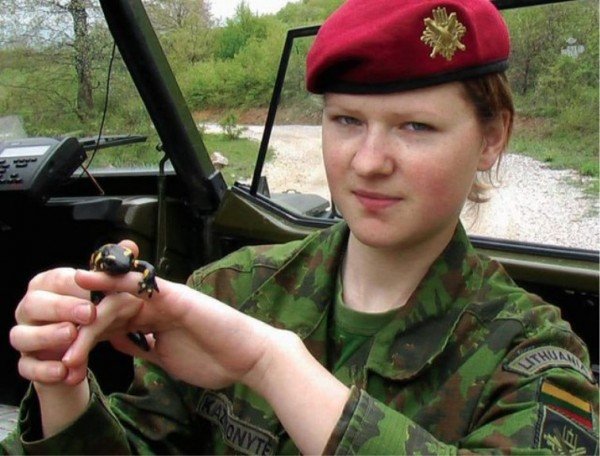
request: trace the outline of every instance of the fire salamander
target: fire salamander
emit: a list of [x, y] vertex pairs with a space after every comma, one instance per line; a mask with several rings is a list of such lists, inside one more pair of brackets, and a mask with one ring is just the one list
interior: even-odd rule
[[[143, 276], [139, 284], [139, 288], [138, 293], [146, 292], [150, 298], [154, 291], [159, 292], [156, 280], [156, 274], [154, 266], [145, 261], [135, 259], [132, 251], [116, 244], [106, 244], [101, 247], [92, 254], [90, 261], [90, 269], [93, 271], [101, 271], [113, 275], [125, 274], [131, 271], [142, 272]], [[145, 351], [151, 350], [143, 333], [129, 333], [128, 338]], [[91, 301], [96, 305], [104, 298], [105, 294], [100, 291], [91, 291]]]

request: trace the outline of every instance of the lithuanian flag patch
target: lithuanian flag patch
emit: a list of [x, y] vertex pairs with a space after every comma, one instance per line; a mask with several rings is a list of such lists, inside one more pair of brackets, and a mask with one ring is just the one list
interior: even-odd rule
[[560, 413], [584, 427], [591, 430], [593, 427], [592, 409], [591, 404], [556, 386], [544, 380], [540, 390], [540, 401], [552, 409]]

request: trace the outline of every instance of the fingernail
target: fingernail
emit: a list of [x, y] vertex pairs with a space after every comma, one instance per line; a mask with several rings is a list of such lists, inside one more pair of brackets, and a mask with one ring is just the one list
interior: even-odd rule
[[66, 363], [67, 364], [70, 362], [73, 350], [73, 349], [72, 345], [65, 353], [62, 358], [62, 362]]
[[63, 327], [58, 330], [59, 332], [58, 334], [61, 339], [66, 341], [70, 341], [72, 338], [72, 331], [71, 327]]
[[81, 323], [87, 323], [89, 320], [91, 316], [92, 310], [90, 304], [85, 303], [83, 304], [77, 305], [74, 310], [74, 314], [77, 321]]
[[49, 368], [49, 375], [54, 379], [58, 380], [62, 379], [65, 373], [64, 370], [64, 366], [60, 365], [54, 365]]

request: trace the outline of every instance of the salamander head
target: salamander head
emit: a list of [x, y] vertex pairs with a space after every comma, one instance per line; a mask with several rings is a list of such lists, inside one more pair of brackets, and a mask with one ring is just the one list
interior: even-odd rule
[[114, 275], [127, 273], [131, 270], [134, 259], [133, 252], [128, 249], [115, 244], [106, 244], [93, 253], [90, 262], [90, 269], [98, 271], [103, 271]]

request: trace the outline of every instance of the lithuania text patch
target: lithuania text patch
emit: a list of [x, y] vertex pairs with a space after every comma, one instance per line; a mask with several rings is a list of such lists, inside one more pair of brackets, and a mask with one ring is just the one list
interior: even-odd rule
[[504, 365], [505, 370], [525, 375], [532, 375], [547, 369], [557, 367], [561, 367], [570, 368], [585, 376], [589, 381], [593, 382], [594, 378], [590, 369], [576, 356], [567, 350], [554, 346], [542, 346], [538, 347], [534, 347], [525, 351], [512, 360]]

